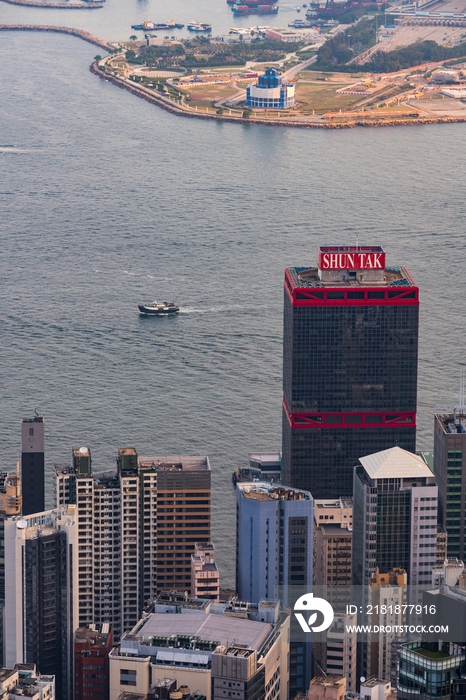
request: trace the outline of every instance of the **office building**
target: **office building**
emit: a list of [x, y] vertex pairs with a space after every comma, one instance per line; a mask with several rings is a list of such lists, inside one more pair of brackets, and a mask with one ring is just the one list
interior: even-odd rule
[[296, 105], [295, 87], [294, 83], [284, 82], [278, 70], [274, 68], [267, 68], [264, 75], [259, 77], [256, 85], [251, 85], [246, 88], [246, 104], [248, 107], [265, 109], [270, 108], [278, 108], [285, 109]]
[[[140, 474], [148, 476], [153, 475], [153, 483], [156, 488], [156, 509], [153, 515], [152, 531], [148, 528], [146, 522], [148, 514], [144, 511], [144, 521], [145, 525], [144, 538], [147, 544], [152, 533], [152, 547], [156, 549], [156, 592], [165, 589], [174, 589], [191, 591], [191, 555], [194, 551], [196, 541], [211, 541], [211, 477], [210, 464], [207, 457], [151, 457], [138, 459]], [[144, 575], [144, 598], [153, 597], [154, 592], [153, 583]]]
[[73, 449], [73, 462], [71, 467], [56, 466], [56, 505], [76, 504], [78, 514], [79, 560], [79, 627], [110, 622], [116, 640], [135, 625], [148, 601], [153, 599], [161, 589], [168, 588], [191, 592], [191, 555], [198, 540], [211, 541], [210, 463], [207, 457], [161, 457], [139, 458], [135, 448], [119, 448], [117, 460], [117, 472], [97, 476], [93, 474], [90, 448]]
[[313, 643], [313, 652], [314, 672], [319, 675], [324, 673], [326, 677], [344, 677], [346, 681], [346, 690], [353, 692], [357, 689], [357, 635], [350, 629], [357, 624], [357, 613], [337, 613], [330, 628], [323, 633], [319, 635], [320, 641]]
[[55, 676], [56, 700], [72, 700], [72, 672], [73, 666], [72, 641], [77, 619], [77, 568], [75, 564], [77, 549], [76, 506], [68, 506], [67, 508], [49, 511], [24, 517], [16, 516], [5, 521], [5, 557], [8, 562], [5, 574], [5, 649], [4, 662], [9, 669], [18, 664], [35, 664], [42, 674]]
[[360, 458], [354, 477], [353, 534], [353, 558], [352, 579], [353, 585], [362, 586], [368, 585], [377, 568], [384, 572], [395, 568], [404, 569], [408, 576], [408, 584], [431, 586], [431, 573], [436, 564], [438, 491], [433, 474], [422, 458], [398, 447], [393, 448]]
[[2, 668], [0, 671], [0, 697], [4, 700], [40, 700], [55, 700], [55, 677], [43, 675], [37, 672], [35, 664], [15, 664], [13, 669]]
[[107, 623], [102, 625], [76, 629], [74, 645], [74, 700], [84, 700], [89, 697], [95, 700], [109, 700], [109, 665], [108, 656], [113, 646], [113, 638], [111, 626]]
[[[297, 599], [312, 586], [313, 500], [310, 493], [302, 490], [274, 485], [268, 482], [248, 483], [238, 483], [236, 487], [237, 510], [236, 587], [239, 598], [256, 604], [261, 600], [279, 598], [285, 607], [292, 607]], [[290, 697], [307, 689], [311, 676], [311, 640], [301, 631], [294, 616], [291, 623], [292, 641], [290, 645]]]
[[447, 558], [455, 557], [464, 560], [466, 556], [465, 542], [466, 536], [466, 505], [464, 487], [466, 480], [466, 433], [464, 409], [462, 407], [449, 413], [437, 413], [434, 418], [434, 473], [439, 489], [439, 523], [445, 527], [447, 534]]
[[44, 511], [45, 507], [44, 455], [45, 448], [44, 435], [44, 419], [36, 411], [34, 418], [22, 420], [21, 427], [22, 446], [21, 455], [22, 512], [24, 516]]
[[465, 647], [451, 643], [447, 645], [429, 645], [419, 641], [415, 641], [402, 646], [400, 650], [399, 671], [399, 677], [397, 685], [397, 700], [411, 700], [416, 697], [425, 700], [435, 700], [439, 698], [451, 700], [463, 700], [466, 696], [466, 652]]
[[256, 604], [263, 599], [274, 599], [279, 586], [285, 596], [281, 601], [286, 607], [289, 603], [286, 595], [287, 587], [310, 586], [312, 582], [313, 502], [311, 493], [302, 490], [273, 485], [267, 482], [255, 482], [253, 483], [238, 483], [236, 487], [237, 512], [236, 587], [239, 598]]
[[314, 562], [313, 566], [314, 578], [314, 584], [318, 586], [326, 586], [327, 598], [335, 609], [344, 610], [349, 597], [343, 593], [340, 602], [338, 592], [334, 587], [351, 585], [352, 553], [352, 528], [353, 506], [352, 499], [315, 499], [314, 504]]
[[220, 587], [219, 572], [215, 560], [215, 550], [212, 542], [196, 542], [194, 552], [191, 556], [191, 594], [193, 598], [203, 598], [218, 602], [220, 594]]
[[155, 603], [152, 612], [144, 617], [129, 634], [124, 634], [120, 644], [110, 652], [110, 700], [117, 700], [122, 692], [146, 694], [158, 683], [168, 678], [175, 680], [178, 686], [187, 686], [209, 700], [224, 700], [230, 698], [241, 700], [288, 700], [289, 615], [274, 601], [262, 601], [256, 606], [246, 603], [216, 604], [206, 600], [188, 601]]
[[407, 575], [405, 571], [397, 568], [382, 572], [377, 568], [370, 581], [370, 604], [374, 614], [370, 619], [378, 629], [368, 637], [367, 652], [364, 666], [366, 675], [385, 679], [396, 684], [397, 676], [397, 642], [401, 636], [396, 630], [407, 623], [407, 617], [403, 611], [403, 607], [407, 602]]
[[353, 469], [359, 457], [397, 446], [415, 452], [418, 342], [418, 288], [406, 267], [386, 267], [384, 250], [378, 246], [321, 246], [319, 250], [317, 267], [289, 267], [285, 271], [283, 364], [282, 483], [311, 492], [315, 499], [352, 496]]

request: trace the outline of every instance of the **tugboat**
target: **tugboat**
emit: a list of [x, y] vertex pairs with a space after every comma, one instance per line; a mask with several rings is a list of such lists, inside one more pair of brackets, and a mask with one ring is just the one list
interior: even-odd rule
[[176, 314], [179, 310], [179, 308], [175, 303], [161, 302], [154, 301], [152, 304], [138, 304], [138, 308], [141, 315], [163, 316]]

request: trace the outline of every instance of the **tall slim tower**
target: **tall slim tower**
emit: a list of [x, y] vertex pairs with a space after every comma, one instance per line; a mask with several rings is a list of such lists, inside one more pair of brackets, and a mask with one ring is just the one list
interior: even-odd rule
[[27, 515], [44, 511], [45, 507], [44, 478], [44, 419], [36, 411], [33, 419], [23, 419], [21, 425], [22, 443], [21, 466], [22, 501], [23, 515]]
[[464, 561], [466, 554], [465, 538], [466, 534], [466, 419], [465, 406], [460, 406], [447, 413], [436, 413], [435, 418], [434, 447], [434, 471], [436, 482], [439, 488], [439, 521], [445, 527], [447, 534], [447, 557], [456, 557]]
[[352, 474], [359, 457], [397, 445], [411, 452], [415, 450], [416, 422], [419, 289], [405, 267], [386, 267], [384, 250], [378, 246], [321, 246], [318, 253], [318, 264], [314, 267], [293, 267], [285, 269], [283, 386], [282, 477], [283, 483], [311, 491], [314, 498], [335, 498], [352, 495]]

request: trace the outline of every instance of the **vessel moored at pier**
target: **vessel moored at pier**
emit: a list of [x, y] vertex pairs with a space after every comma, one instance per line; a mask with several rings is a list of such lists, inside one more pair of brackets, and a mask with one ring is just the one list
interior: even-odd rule
[[136, 25], [131, 25], [132, 30], [140, 30], [147, 31], [145, 30], [153, 31], [173, 29], [182, 29], [185, 25], [180, 23], [176, 23], [172, 20], [168, 22], [162, 23], [155, 23], [149, 20], [144, 20], [142, 24]]

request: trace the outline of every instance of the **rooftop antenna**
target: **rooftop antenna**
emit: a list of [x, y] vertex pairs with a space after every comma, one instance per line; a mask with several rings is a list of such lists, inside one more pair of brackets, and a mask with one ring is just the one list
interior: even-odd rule
[[443, 409], [453, 413], [453, 418], [455, 425], [457, 422], [457, 413], [463, 414], [466, 412], [465, 397], [465, 381], [464, 370], [461, 370], [460, 378], [459, 401], [459, 405], [454, 406], [446, 405], [436, 405], [436, 409]]

